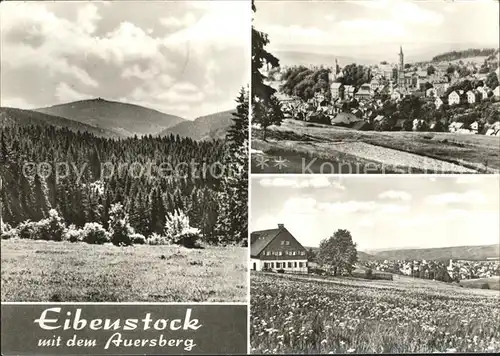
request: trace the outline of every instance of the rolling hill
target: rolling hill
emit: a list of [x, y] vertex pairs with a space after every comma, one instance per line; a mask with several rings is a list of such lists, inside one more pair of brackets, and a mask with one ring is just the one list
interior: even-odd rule
[[73, 121], [63, 117], [55, 116], [42, 113], [36, 111], [5, 107], [0, 107], [0, 127], [13, 126], [29, 126], [33, 125], [40, 126], [48, 126], [50, 125], [59, 128], [67, 128], [73, 131], [88, 132], [100, 137], [113, 138], [119, 137], [119, 135], [114, 132], [101, 128], [96, 127], [75, 121]]
[[[486, 260], [487, 258], [498, 257], [500, 256], [500, 245], [467, 246], [461, 246], [438, 248], [425, 248], [421, 249], [417, 248], [407, 249], [387, 249], [375, 251], [368, 253], [361, 251], [357, 251], [358, 257], [358, 261], [379, 260], [423, 260], [446, 260], [453, 259], [476, 260]], [[317, 247], [305, 247], [307, 250], [312, 249], [316, 254], [320, 248]]]
[[229, 111], [220, 112], [205, 116], [200, 117], [192, 121], [185, 121], [162, 131], [159, 135], [163, 136], [172, 134], [181, 136], [182, 137], [188, 137], [197, 140], [224, 139], [228, 129], [233, 123], [232, 117], [233, 110], [227, 110]]
[[156, 134], [185, 120], [176, 116], [165, 114], [155, 110], [136, 105], [105, 100], [100, 98], [87, 100], [77, 101], [43, 108], [35, 109], [35, 111], [43, 113], [62, 117], [85, 124], [111, 131], [121, 136], [127, 136], [151, 134]]
[[[367, 253], [362, 251], [357, 251], [358, 261], [362, 261], [373, 260], [375, 259], [373, 255]], [[312, 249], [313, 252], [317, 254], [319, 251], [319, 247], [308, 247], [304, 246], [305, 249], [308, 250]]]
[[487, 258], [496, 257], [498, 258], [500, 254], [500, 245], [495, 244], [493, 245], [471, 246], [460, 246], [437, 248], [409, 249], [387, 250], [374, 253], [373, 257], [377, 260], [408, 260], [412, 259], [419, 260], [423, 259], [430, 260], [444, 260], [453, 259], [476, 260], [484, 260]]

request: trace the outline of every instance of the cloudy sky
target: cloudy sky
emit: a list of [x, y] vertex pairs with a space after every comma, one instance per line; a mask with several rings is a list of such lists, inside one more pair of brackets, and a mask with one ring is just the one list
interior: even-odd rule
[[338, 229], [349, 229], [360, 250], [387, 248], [416, 248], [490, 244], [499, 243], [499, 195], [498, 176], [443, 176], [439, 177], [417, 176], [295, 176], [272, 176], [260, 177], [254, 176], [251, 181], [251, 210], [250, 231], [274, 228], [280, 223], [284, 223], [291, 233], [305, 246], [318, 246], [321, 240], [330, 236]]
[[129, 1], [99, 2], [2, 2], [0, 6], [1, 46], [1, 105], [23, 108], [33, 108], [95, 97], [138, 104], [189, 119], [235, 107], [234, 100], [240, 88], [249, 82], [250, 7], [245, 1], [218, 1], [139, 2]]
[[498, 0], [457, 0], [453, 2], [444, 0], [426, 1], [401, 0], [307, 1], [289, 1], [283, 6], [284, 1], [266, 1], [258, 0], [254, 23], [258, 29], [268, 33], [271, 41], [269, 49], [280, 50], [294, 50], [320, 52], [332, 51], [344, 56], [368, 56], [381, 57], [390, 53], [395, 57], [399, 50], [399, 44], [403, 45], [405, 52], [410, 58], [430, 55], [434, 51], [467, 48], [476, 44], [480, 46], [486, 45], [498, 48], [499, 16], [499, 7]]

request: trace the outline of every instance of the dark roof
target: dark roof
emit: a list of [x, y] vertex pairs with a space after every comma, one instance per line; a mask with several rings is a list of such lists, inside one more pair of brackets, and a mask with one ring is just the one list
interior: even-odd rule
[[265, 230], [257, 231], [251, 233], [251, 256], [258, 256], [262, 251], [278, 234], [280, 232], [286, 228], [278, 228]]
[[369, 126], [369, 123], [365, 121], [360, 121], [358, 122], [357, 122], [352, 125], [352, 129], [359, 130], [365, 129], [364, 128]]

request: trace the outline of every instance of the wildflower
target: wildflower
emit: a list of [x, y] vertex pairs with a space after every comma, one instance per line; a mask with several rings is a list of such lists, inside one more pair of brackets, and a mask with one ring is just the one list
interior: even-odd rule
[[355, 349], [353, 348], [349, 348], [347, 351], [347, 353], [351, 353], [355, 352]]

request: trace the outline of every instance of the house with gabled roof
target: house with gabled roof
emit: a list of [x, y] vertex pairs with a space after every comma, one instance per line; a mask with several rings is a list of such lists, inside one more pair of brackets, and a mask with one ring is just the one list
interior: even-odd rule
[[285, 227], [283, 224], [278, 224], [278, 228], [266, 230], [256, 231], [251, 233], [251, 269], [257, 271], [267, 270], [276, 272], [282, 270], [287, 273], [308, 273], [307, 262], [307, 257], [306, 250]]

